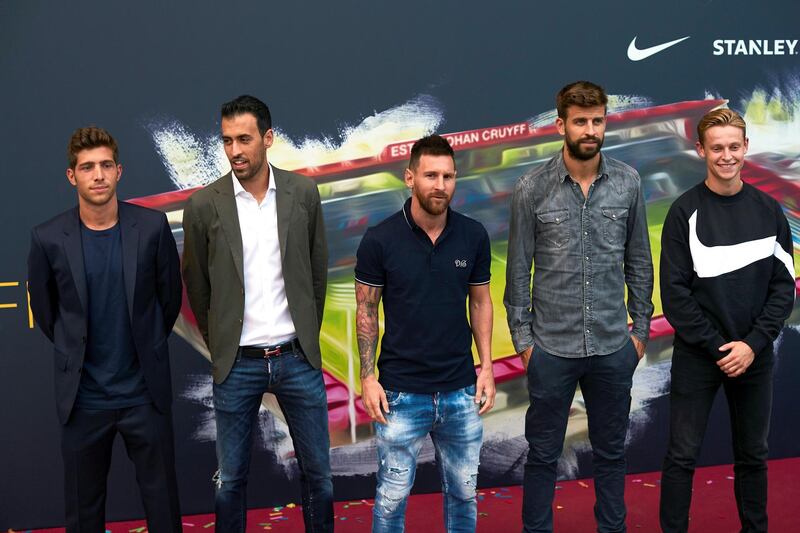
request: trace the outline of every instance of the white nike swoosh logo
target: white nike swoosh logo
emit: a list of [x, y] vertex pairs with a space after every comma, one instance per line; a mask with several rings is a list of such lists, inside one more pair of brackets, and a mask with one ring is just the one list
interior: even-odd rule
[[636, 48], [636, 40], [638, 36], [635, 36], [629, 45], [627, 52], [628, 58], [632, 61], [639, 61], [647, 58], [660, 52], [685, 40], [691, 38], [688, 36], [658, 45], [642, 49]]
[[739, 243], [734, 245], [706, 246], [699, 239], [697, 232], [697, 209], [689, 219], [689, 246], [694, 265], [694, 269], [698, 277], [705, 278], [715, 277], [736, 271], [760, 260], [774, 255], [786, 266], [790, 276], [794, 278], [793, 258], [778, 243], [775, 236]]

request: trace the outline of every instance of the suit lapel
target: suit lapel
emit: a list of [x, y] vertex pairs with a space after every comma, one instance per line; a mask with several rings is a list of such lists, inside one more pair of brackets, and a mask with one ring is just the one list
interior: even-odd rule
[[285, 256], [287, 238], [292, 212], [294, 205], [293, 197], [294, 193], [294, 184], [285, 176], [284, 172], [271, 166], [274, 171], [274, 176], [276, 188], [276, 204], [278, 233], [281, 257], [282, 261]]
[[213, 196], [213, 200], [217, 215], [229, 246], [240, 281], [244, 287], [243, 258], [243, 249], [241, 231], [236, 206], [236, 202], [233, 191], [232, 174], [228, 173], [214, 185], [214, 189], [217, 194]]
[[119, 202], [119, 220], [121, 232], [122, 250], [123, 272], [129, 316], [133, 322], [133, 307], [135, 292], [139, 238], [139, 232], [136, 219], [132, 217], [126, 206], [123, 202]]
[[75, 208], [73, 214], [68, 223], [64, 228], [64, 253], [67, 258], [78, 295], [84, 312], [88, 314], [88, 299], [80, 228], [80, 221], [78, 212], [78, 208]]

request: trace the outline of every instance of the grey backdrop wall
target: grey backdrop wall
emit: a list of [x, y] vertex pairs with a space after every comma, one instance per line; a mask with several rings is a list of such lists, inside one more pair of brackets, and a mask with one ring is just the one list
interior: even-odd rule
[[[500, 1], [379, 2], [36, 2], [0, 2], [0, 58], [2, 118], [0, 135], [0, 529], [54, 526], [64, 522], [59, 434], [53, 400], [51, 348], [40, 331], [30, 328], [25, 289], [25, 265], [30, 227], [75, 204], [74, 192], [64, 177], [66, 140], [76, 127], [96, 123], [116, 135], [124, 168], [121, 198], [142, 198], [197, 185], [222, 167], [217, 140], [219, 104], [245, 92], [267, 101], [284, 144], [281, 154], [286, 164], [304, 167], [370, 155], [369, 150], [352, 148], [358, 139], [385, 137], [383, 145], [408, 139], [407, 132], [479, 130], [497, 125], [525, 123], [534, 131], [550, 121], [556, 91], [567, 82], [587, 78], [605, 86], [620, 110], [720, 97], [747, 114], [761, 170], [781, 183], [787, 213], [796, 215], [800, 198], [796, 188], [800, 147], [800, 29], [800, 8], [795, 0], [753, 2], [723, 1], [510, 2]], [[174, 412], [182, 509], [186, 513], [210, 512], [213, 506], [214, 442], [206, 390], [209, 365], [183, 335], [169, 339], [176, 399]], [[251, 507], [285, 503], [287, 482], [296, 493], [297, 483], [280, 422], [265, 408], [260, 446], [254, 455], [249, 498]], [[774, 457], [800, 454], [793, 384], [798, 378], [799, 344], [797, 308], [781, 339], [771, 442]], [[369, 430], [350, 416], [334, 454], [336, 498], [371, 497], [374, 489], [374, 456], [369, 445]], [[658, 470], [666, 446], [666, 384], [662, 378], [640, 403], [629, 451], [631, 471]], [[143, 516], [131, 467], [118, 446], [109, 481], [108, 519], [113, 520]], [[484, 487], [519, 482], [522, 440], [495, 441], [485, 450], [480, 482]], [[706, 463], [731, 462], [724, 403], [718, 404], [701, 460]], [[520, 377], [510, 365], [507, 406], [491, 422], [493, 428], [519, 428], [521, 408], [512, 402]], [[591, 475], [586, 449], [577, 442], [561, 473], [570, 476]], [[635, 36], [639, 50], [687, 36], [686, 40], [638, 62], [628, 58], [628, 47]], [[439, 489], [434, 466], [422, 464], [415, 491]], [[332, 315], [328, 327], [333, 340], [348, 345], [346, 320]], [[496, 312], [496, 358], [511, 355], [502, 334], [504, 313]], [[330, 373], [347, 395], [353, 388], [343, 368], [331, 363]], [[655, 359], [641, 377], [664, 375], [669, 363]], [[672, 160], [686, 156], [692, 145], [684, 134]], [[653, 148], [642, 164], [659, 165], [660, 148]], [[479, 217], [477, 204], [469, 200], [462, 209]], [[345, 286], [348, 270], [331, 265]], [[343, 356], [329, 347], [331, 362]], [[333, 202], [325, 213], [336, 221]], [[618, 140], [635, 134], [622, 128]], [[659, 349], [668, 354], [668, 334]], [[793, 225], [796, 249], [800, 226]]]

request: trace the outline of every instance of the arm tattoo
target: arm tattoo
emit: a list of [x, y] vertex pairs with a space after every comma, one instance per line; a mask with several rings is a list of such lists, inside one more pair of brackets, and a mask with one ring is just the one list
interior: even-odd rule
[[377, 343], [378, 337], [378, 306], [383, 288], [366, 285], [356, 282], [355, 287], [357, 307], [356, 316], [356, 323], [357, 339], [361, 369], [360, 374], [362, 379], [374, 374]]

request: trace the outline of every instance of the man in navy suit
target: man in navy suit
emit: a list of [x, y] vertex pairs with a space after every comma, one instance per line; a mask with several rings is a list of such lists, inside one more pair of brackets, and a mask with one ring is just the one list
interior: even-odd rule
[[110, 465], [113, 439], [120, 432], [135, 469], [149, 530], [155, 533], [182, 530], [174, 464], [174, 449], [171, 410], [171, 387], [167, 340], [182, 305], [179, 263], [175, 242], [164, 214], [117, 200], [116, 188], [122, 173], [116, 142], [104, 129], [91, 127], [76, 130], [69, 141], [67, 178], [78, 192], [78, 205], [33, 229], [28, 264], [28, 274], [31, 309], [40, 328], [54, 344], [55, 392], [58, 415], [62, 425], [61, 446], [65, 472], [66, 532], [105, 532], [106, 480]]

